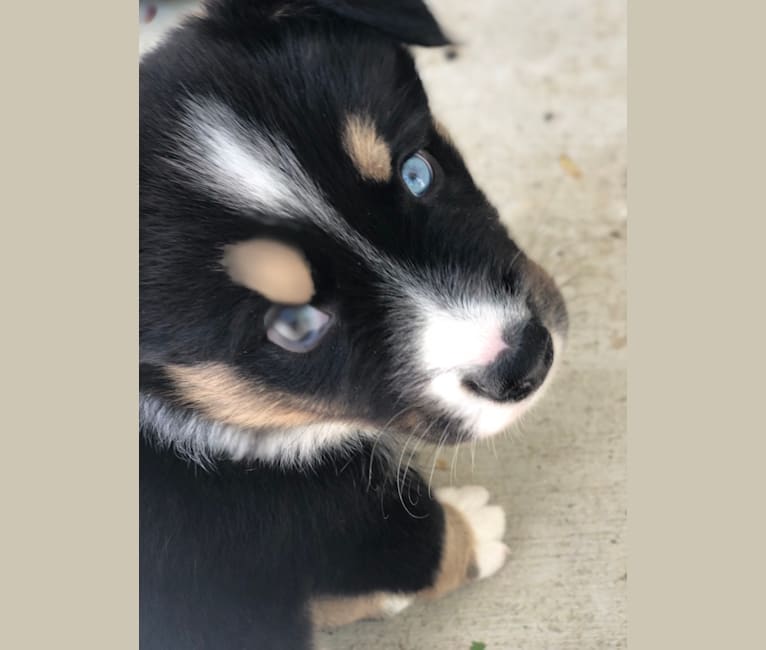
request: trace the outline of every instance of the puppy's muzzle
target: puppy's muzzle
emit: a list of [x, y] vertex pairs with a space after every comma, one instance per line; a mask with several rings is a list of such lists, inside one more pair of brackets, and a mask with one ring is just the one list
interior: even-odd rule
[[552, 338], [548, 330], [536, 319], [532, 319], [503, 333], [503, 341], [507, 345], [488, 366], [472, 371], [463, 378], [462, 382], [464, 387], [481, 397], [498, 402], [520, 402], [534, 392], [544, 383], [552, 364], [554, 355]]

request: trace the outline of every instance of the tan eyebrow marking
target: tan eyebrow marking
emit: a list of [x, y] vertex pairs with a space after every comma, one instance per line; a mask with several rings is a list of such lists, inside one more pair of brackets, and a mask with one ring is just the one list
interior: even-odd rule
[[366, 179], [381, 182], [386, 182], [391, 178], [392, 170], [391, 155], [389, 147], [379, 134], [371, 118], [354, 114], [349, 114], [346, 119], [343, 134], [343, 146], [361, 176]]
[[224, 247], [222, 264], [233, 281], [261, 294], [273, 302], [284, 304], [304, 304], [310, 301], [314, 293], [314, 286], [309, 265], [301, 253], [292, 247], [277, 241], [266, 239], [253, 239]]

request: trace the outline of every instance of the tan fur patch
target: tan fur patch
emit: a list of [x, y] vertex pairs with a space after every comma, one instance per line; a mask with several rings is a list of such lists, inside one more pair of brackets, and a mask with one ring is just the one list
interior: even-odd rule
[[225, 247], [222, 264], [233, 281], [262, 295], [273, 302], [284, 304], [304, 304], [310, 301], [314, 293], [314, 285], [308, 263], [299, 251], [278, 241], [263, 239], [254, 239]]
[[424, 598], [433, 599], [455, 590], [477, 576], [478, 571], [476, 565], [474, 548], [476, 543], [470, 528], [460, 512], [449, 504], [442, 503], [445, 517], [445, 537], [441, 562], [434, 584], [429, 588], [418, 593]]
[[325, 629], [349, 624], [361, 620], [383, 618], [385, 614], [384, 609], [384, 603], [385, 595], [381, 593], [374, 593], [356, 597], [340, 597], [336, 598], [324, 597], [313, 599], [310, 604], [311, 618], [314, 626], [321, 629]]
[[381, 182], [387, 182], [391, 177], [392, 171], [391, 154], [388, 146], [378, 133], [374, 123], [369, 117], [352, 114], [347, 117], [343, 135], [343, 146], [361, 176], [366, 179]]
[[316, 423], [329, 418], [330, 414], [318, 404], [315, 409], [298, 403], [292, 399], [261, 387], [238, 376], [234, 370], [224, 364], [212, 363], [196, 366], [170, 365], [166, 369], [182, 397], [212, 419], [246, 428], [290, 428]]

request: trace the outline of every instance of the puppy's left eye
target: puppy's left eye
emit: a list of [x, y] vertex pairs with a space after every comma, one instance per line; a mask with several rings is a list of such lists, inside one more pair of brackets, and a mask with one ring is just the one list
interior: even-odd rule
[[401, 170], [401, 176], [405, 185], [414, 196], [419, 197], [423, 195], [429, 188], [433, 182], [434, 174], [433, 168], [426, 156], [424, 152], [418, 152], [407, 159], [403, 164]]
[[303, 305], [294, 307], [274, 307], [266, 314], [267, 337], [270, 341], [288, 351], [300, 353], [308, 352], [315, 347], [325, 335], [330, 323], [330, 316], [310, 305]]

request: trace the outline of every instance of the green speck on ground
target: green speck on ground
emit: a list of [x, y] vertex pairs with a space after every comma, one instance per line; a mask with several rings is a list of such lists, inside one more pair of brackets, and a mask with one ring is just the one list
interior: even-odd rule
[[486, 644], [482, 642], [479, 642], [473, 641], [470, 647], [470, 650], [486, 650]]

